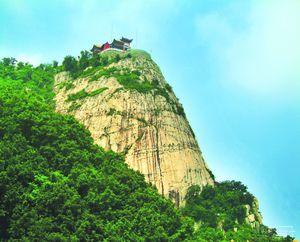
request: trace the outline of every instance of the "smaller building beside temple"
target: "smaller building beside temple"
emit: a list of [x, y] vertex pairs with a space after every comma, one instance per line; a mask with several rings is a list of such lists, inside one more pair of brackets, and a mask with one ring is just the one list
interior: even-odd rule
[[130, 47], [130, 45], [133, 39], [128, 39], [123, 37], [122, 36], [121, 41], [125, 44], [123, 45], [129, 49]]
[[126, 51], [131, 48], [130, 45], [133, 39], [128, 39], [123, 37], [119, 40], [114, 39], [112, 43], [109, 43], [107, 42], [101, 45], [94, 45], [91, 50], [94, 53], [100, 53], [107, 50], [112, 49], [122, 51]]

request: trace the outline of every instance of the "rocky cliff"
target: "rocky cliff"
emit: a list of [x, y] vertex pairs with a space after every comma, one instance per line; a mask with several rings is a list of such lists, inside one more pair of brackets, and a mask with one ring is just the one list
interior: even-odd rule
[[262, 219], [263, 219], [261, 214], [259, 210], [259, 204], [257, 198], [254, 198], [253, 203], [249, 205], [249, 204], [245, 206], [246, 208], [246, 213], [245, 222], [251, 226], [253, 228], [258, 228], [262, 223]]
[[101, 55], [106, 55], [107, 61], [106, 65], [86, 68], [84, 72], [75, 78], [71, 77], [69, 73], [63, 72], [57, 74], [55, 78], [56, 110], [61, 113], [68, 113], [72, 115], [90, 130], [95, 143], [108, 150], [110, 149], [117, 152], [124, 152], [126, 161], [130, 167], [143, 173], [147, 181], [155, 185], [160, 193], [170, 198], [178, 205], [182, 202], [189, 186], [195, 184], [202, 186], [209, 184], [214, 184], [213, 176], [205, 163], [193, 132], [186, 118], [183, 108], [157, 66], [146, 52], [133, 50], [129, 53], [117, 53], [111, 50]]

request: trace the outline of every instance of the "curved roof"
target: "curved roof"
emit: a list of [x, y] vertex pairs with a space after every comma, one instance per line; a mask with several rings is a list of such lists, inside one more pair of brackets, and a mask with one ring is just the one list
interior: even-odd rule
[[133, 39], [130, 39], [122, 37], [121, 40], [123, 42], [127, 43], [131, 43]]

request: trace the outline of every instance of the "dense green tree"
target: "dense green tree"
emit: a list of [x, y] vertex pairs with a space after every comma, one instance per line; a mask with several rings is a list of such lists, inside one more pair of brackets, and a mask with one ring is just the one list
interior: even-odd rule
[[6, 57], [2, 59], [2, 62], [4, 66], [14, 66], [16, 62], [16, 59], [11, 57], [10, 58]]
[[92, 56], [92, 54], [88, 51], [84, 50], [86, 51], [81, 51], [81, 54], [79, 58], [78, 65], [80, 70], [83, 70], [90, 66], [90, 60]]
[[74, 58], [76, 57], [70, 56], [66, 56], [63, 61], [62, 63], [64, 70], [69, 72], [73, 75], [75, 76], [77, 73], [79, 68], [78, 65], [78, 61]]
[[15, 63], [15, 61], [9, 61], [10, 64], [5, 63], [4, 59], [13, 59], [11, 58], [4, 58], [3, 61], [0, 61], [0, 77], [8, 82], [15, 83], [13, 82], [19, 81], [27, 84], [24, 87], [27, 91], [32, 90], [40, 94], [40, 97], [46, 99], [46, 102], [53, 105], [53, 101], [54, 93], [53, 94], [54, 75], [61, 67], [54, 68], [53, 65], [44, 64], [42, 69], [40, 65], [39, 67], [34, 67], [27, 63], [19, 62]]
[[58, 67], [58, 63], [55, 59], [52, 63], [52, 65], [55, 69], [56, 68]]
[[190, 240], [192, 241], [203, 242], [207, 242], [226, 241], [225, 239], [225, 235], [224, 231], [210, 227], [202, 227], [202, 228], [196, 231], [193, 237], [194, 238]]
[[192, 233], [191, 221], [182, 218], [171, 202], [162, 197], [156, 190], [148, 185], [141, 174], [128, 168], [124, 161], [123, 157], [112, 152], [105, 152], [94, 144], [89, 132], [71, 117], [55, 113], [45, 100], [32, 89], [27, 89], [28, 83], [14, 80], [0, 80], [0, 87], [0, 220], [0, 239], [14, 239], [24, 241], [84, 241], [89, 240], [100, 241], [106, 238], [117, 241], [142, 241], [146, 239], [150, 241], [183, 240]]
[[202, 227], [196, 230], [192, 238], [187, 241], [208, 242], [224, 242], [233, 241], [242, 242], [246, 241], [253, 242], [292, 242], [293, 238], [289, 236], [284, 238], [276, 235], [269, 232], [269, 230], [254, 229], [249, 226], [244, 224], [237, 226], [235, 232], [234, 230], [224, 231], [218, 228], [206, 227]]
[[194, 185], [189, 188], [186, 197], [186, 206], [182, 210], [183, 214], [193, 217], [196, 221], [200, 221], [208, 226], [215, 227], [221, 223], [224, 229], [228, 230], [233, 228], [236, 222], [241, 224], [245, 222], [246, 212], [246, 205], [252, 206], [254, 198], [247, 190], [247, 187], [239, 182], [233, 181], [224, 181], [226, 182], [216, 183], [216, 186], [207, 186], [202, 189], [197, 185]]
[[192, 185], [188, 190], [186, 197], [186, 205], [181, 210], [184, 215], [191, 217], [194, 219], [199, 228], [195, 230], [195, 231], [192, 241], [245, 241], [255, 241], [262, 242], [279, 241], [284, 242], [293, 240], [289, 237], [283, 238], [277, 235], [275, 229], [270, 229], [263, 225], [261, 225], [257, 228], [253, 228], [248, 224], [246, 222], [246, 205], [252, 207], [254, 200], [254, 196], [247, 191], [247, 187], [240, 182], [232, 181], [226, 181], [224, 182], [218, 183], [214, 186], [207, 186], [202, 189], [197, 185]]

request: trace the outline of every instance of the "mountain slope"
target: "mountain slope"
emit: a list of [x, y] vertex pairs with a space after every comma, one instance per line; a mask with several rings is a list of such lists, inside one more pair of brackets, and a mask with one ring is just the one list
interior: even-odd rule
[[[87, 52], [83, 51], [78, 59], [69, 56], [64, 59], [63, 66], [58, 66], [56, 61], [51, 64], [42, 64], [37, 67], [17, 61], [13, 58], [4, 58], [0, 63], [0, 241], [100, 241], [104, 240], [115, 241], [279, 241], [293, 241], [291, 237], [282, 238], [276, 234], [276, 230], [262, 225], [255, 198], [247, 191], [247, 187], [236, 181], [215, 182], [214, 186], [206, 186], [202, 189], [198, 184], [189, 187], [186, 197], [186, 204], [177, 210], [171, 202], [160, 195], [144, 181], [144, 176], [128, 168], [122, 157], [111, 151], [107, 152], [94, 144], [89, 132], [72, 117], [55, 113], [53, 97], [54, 74], [66, 69], [74, 80], [87, 68], [84, 74], [90, 73], [105, 66], [120, 61], [120, 56], [116, 55], [111, 60], [104, 56], [92, 56]], [[100, 88], [92, 92], [82, 91], [68, 97], [68, 102], [75, 101], [74, 110], [80, 106], [79, 101], [99, 94], [108, 89]], [[152, 90], [153, 86], [146, 82], [142, 85], [135, 83], [132, 79], [126, 83], [124, 78], [120, 80], [128, 88], [145, 92]], [[70, 89], [74, 86], [72, 82], [66, 82], [56, 88]], [[114, 76], [102, 69], [101, 75]], [[155, 86], [155, 90], [164, 95], [161, 89]], [[133, 56], [127, 55], [121, 58], [130, 58]]]
[[64, 72], [58, 74], [55, 78], [56, 110], [61, 113], [70, 113], [89, 129], [96, 143], [108, 150], [125, 153], [125, 159], [129, 166], [145, 175], [146, 180], [156, 186], [161, 194], [174, 200], [177, 205], [182, 202], [189, 186], [196, 184], [202, 186], [214, 184], [213, 178], [204, 161], [192, 130], [186, 118], [182, 107], [171, 88], [166, 82], [159, 69], [147, 53], [141, 51], [133, 50], [127, 54], [120, 54], [114, 51], [110, 51], [102, 54], [100, 58], [108, 58], [106, 65], [99, 67], [87, 67], [85, 71], [75, 78]]
[[157, 241], [182, 240], [192, 234], [192, 227], [190, 221], [183, 218], [170, 201], [161, 196], [155, 189], [147, 184], [141, 174], [128, 168], [121, 156], [112, 152], [106, 152], [94, 144], [89, 132], [72, 117], [55, 113], [40, 95], [27, 86], [18, 81], [7, 80], [3, 81], [0, 76], [0, 206], [0, 241], [8, 241], [145, 241], [145, 237], [151, 241]]

